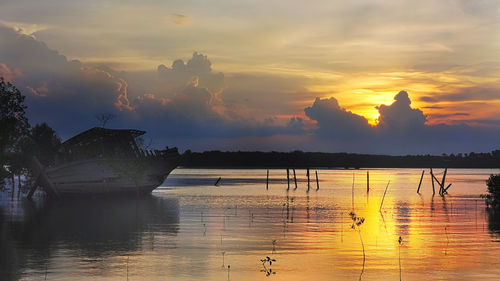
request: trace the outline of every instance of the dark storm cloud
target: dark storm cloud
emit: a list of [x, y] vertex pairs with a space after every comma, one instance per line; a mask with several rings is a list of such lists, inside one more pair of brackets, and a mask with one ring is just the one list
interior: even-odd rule
[[[167, 138], [226, 138], [250, 136], [267, 136], [275, 134], [290, 134], [302, 130], [301, 120], [293, 118], [287, 126], [272, 125], [239, 116], [224, 105], [220, 95], [225, 87], [224, 74], [212, 72], [211, 63], [206, 56], [196, 53], [185, 63], [181, 60], [175, 60], [170, 68], [160, 64], [157, 72], [138, 78], [123, 72], [117, 72], [105, 65], [95, 66], [87, 66], [78, 61], [71, 61], [32, 37], [20, 34], [7, 27], [0, 26], [0, 71], [9, 79], [14, 79], [14, 83], [27, 97], [28, 115], [32, 123], [49, 122], [64, 138], [98, 124], [94, 116], [103, 113], [112, 113], [117, 117], [108, 124], [114, 127], [124, 128], [129, 127], [141, 128], [151, 132], [151, 136]], [[133, 84], [133, 95], [129, 96], [129, 84]], [[147, 83], [151, 83], [148, 87], [140, 87]], [[148, 77], [144, 82], [140, 79], [144, 77]]]
[[326, 99], [321, 99], [317, 97], [312, 106], [304, 109], [306, 115], [312, 120], [316, 120], [318, 128], [317, 131], [318, 135], [346, 139], [350, 139], [356, 137], [360, 137], [368, 134], [371, 128], [367, 120], [363, 117], [355, 114], [340, 107], [337, 100], [333, 97]]
[[426, 118], [422, 111], [418, 109], [414, 109], [410, 107], [411, 101], [406, 91], [400, 91], [394, 98], [395, 102], [394, 102], [389, 106], [385, 105], [381, 105], [377, 107], [380, 115], [378, 119], [378, 126], [382, 129], [394, 130], [398, 131], [407, 130], [413, 130], [416, 128], [424, 126]]
[[117, 113], [122, 106], [126, 107], [128, 103], [127, 96], [127, 85], [124, 80], [104, 68], [86, 67], [78, 61], [70, 61], [64, 56], [55, 51], [50, 49], [43, 43], [36, 40], [32, 37], [20, 34], [7, 27], [0, 25], [0, 63], [9, 69], [14, 69], [18, 73], [13, 80], [15, 85], [27, 96], [26, 103], [30, 109], [27, 113], [32, 123], [47, 121], [58, 129], [64, 134], [77, 132], [90, 126], [94, 123], [92, 119], [95, 114], [104, 112]]

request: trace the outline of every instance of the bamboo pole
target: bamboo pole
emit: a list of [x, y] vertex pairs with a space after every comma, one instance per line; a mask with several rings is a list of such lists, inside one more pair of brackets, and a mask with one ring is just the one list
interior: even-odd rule
[[431, 178], [432, 183], [433, 195], [435, 195], [435, 191], [434, 178], [433, 172], [432, 168], [430, 168], [430, 172]]
[[317, 186], [316, 191], [318, 191], [319, 190], [319, 186], [318, 173], [319, 172], [315, 171], [316, 178], [316, 182]]
[[417, 193], [419, 193], [423, 178], [425, 171], [426, 170], [423, 170], [421, 176], [417, 191]]
[[354, 184], [355, 176], [353, 171], [352, 186], [352, 209], [354, 212]]
[[444, 189], [444, 193], [447, 193], [447, 190], [451, 187], [452, 183], [451, 183]]
[[369, 185], [369, 171], [367, 171], [367, 193], [369, 193], [369, 188], [370, 190]]
[[379, 212], [381, 212], [385, 197], [389, 184], [390, 184], [390, 180], [389, 180], [384, 192], [383, 196], [379, 210]]
[[287, 175], [287, 190], [291, 189], [290, 188], [290, 184], [289, 173], [289, 169], [288, 168], [286, 169]]
[[445, 168], [445, 171], [444, 171], [442, 180], [440, 186], [441, 187], [440, 190], [440, 194], [443, 195], [444, 193], [445, 186], [444, 188], [447, 171], [447, 168]]
[[269, 169], [267, 169], [266, 185], [266, 190], [268, 190], [269, 182]]
[[294, 180], [295, 186], [295, 190], [296, 190], [298, 186], [297, 185], [297, 180], [296, 176], [295, 167], [293, 170]]

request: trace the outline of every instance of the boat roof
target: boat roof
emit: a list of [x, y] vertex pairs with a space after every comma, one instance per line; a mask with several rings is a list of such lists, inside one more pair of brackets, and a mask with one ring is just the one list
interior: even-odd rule
[[95, 127], [90, 129], [72, 137], [64, 142], [63, 145], [66, 146], [82, 145], [104, 139], [117, 138], [125, 138], [130, 137], [134, 138], [142, 135], [147, 132], [139, 130], [131, 129], [110, 129], [99, 127]]

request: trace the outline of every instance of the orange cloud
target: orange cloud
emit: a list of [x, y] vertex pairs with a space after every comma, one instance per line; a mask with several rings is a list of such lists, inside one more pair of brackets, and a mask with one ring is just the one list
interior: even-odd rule
[[18, 77], [21, 77], [22, 75], [20, 69], [16, 68], [12, 70], [6, 65], [2, 63], [0, 63], [0, 77], [3, 77], [5, 81], [9, 82]]

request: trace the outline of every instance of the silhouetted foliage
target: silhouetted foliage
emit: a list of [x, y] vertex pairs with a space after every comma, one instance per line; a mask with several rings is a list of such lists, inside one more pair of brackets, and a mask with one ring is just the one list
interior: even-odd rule
[[21, 93], [15, 86], [0, 77], [0, 162], [0, 184], [3, 183], [4, 178], [8, 176], [12, 176], [20, 169], [21, 165], [16, 161], [17, 157], [14, 155], [21, 151], [23, 140], [28, 134], [30, 126], [25, 115], [26, 106], [24, 104], [25, 97]]
[[487, 188], [488, 194], [484, 195], [484, 197], [486, 201], [487, 206], [491, 208], [496, 209], [500, 206], [500, 174], [495, 174], [497, 175], [490, 175], [490, 176], [486, 183], [487, 184]]
[[61, 146], [61, 139], [57, 134], [55, 130], [45, 123], [34, 125], [31, 131], [31, 139], [34, 145], [32, 155], [35, 155], [44, 166], [46, 166], [54, 164], [56, 156]]

